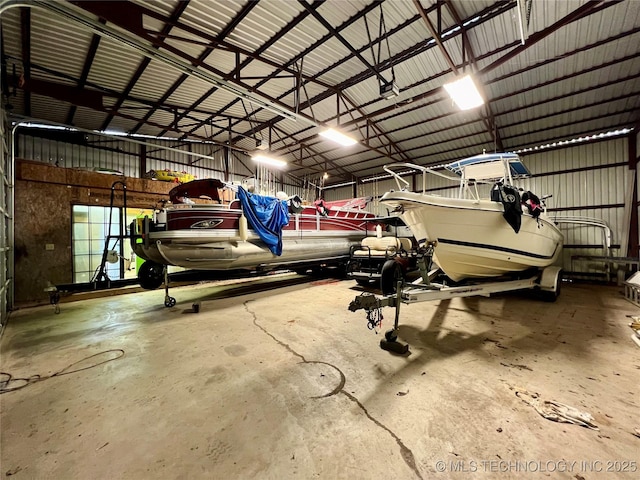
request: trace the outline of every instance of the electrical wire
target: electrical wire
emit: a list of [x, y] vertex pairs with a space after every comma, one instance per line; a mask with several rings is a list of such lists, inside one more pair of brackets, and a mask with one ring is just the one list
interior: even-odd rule
[[[84, 358], [70, 364], [61, 370], [50, 375], [42, 376], [37, 374], [27, 378], [14, 378], [12, 374], [5, 372], [0, 372], [0, 394], [16, 391], [38, 382], [52, 378], [79, 372], [93, 368], [102, 364], [122, 358], [125, 354], [124, 350], [120, 349], [111, 349]], [[73, 369], [71, 368], [93, 358], [105, 355], [111, 353], [117, 353], [117, 356], [80, 368]], [[14, 384], [19, 383], [19, 385]]]

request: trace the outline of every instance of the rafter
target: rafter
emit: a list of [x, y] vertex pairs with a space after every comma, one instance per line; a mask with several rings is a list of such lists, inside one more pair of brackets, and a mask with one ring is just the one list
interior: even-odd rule
[[[101, 38], [98, 34], [94, 34], [91, 41], [85, 60], [82, 72], [77, 84], [78, 88], [83, 88], [86, 84], [90, 70], [99, 46]], [[65, 123], [69, 125], [73, 125], [73, 120], [77, 109], [76, 105], [72, 105], [69, 110]], [[104, 19], [99, 20], [102, 24], [106, 23]]]
[[[613, 5], [613, 3], [608, 2], [598, 8], [598, 5], [591, 5], [590, 8], [580, 8], [576, 11], [572, 12], [551, 26], [535, 35], [535, 43], [550, 35], [563, 26], [592, 14], [601, 9]], [[398, 113], [398, 115], [404, 114], [411, 110], [424, 107], [423, 101], [430, 97], [441, 94], [443, 88], [437, 87], [408, 99], [408, 103], [416, 106]], [[510, 59], [522, 52], [529, 46], [529, 42], [527, 45], [516, 47], [499, 59], [493, 62], [490, 66], [491, 68], [485, 67], [481, 72], [485, 74], [491, 71], [504, 63], [500, 60], [504, 58]], [[370, 119], [377, 118], [396, 109], [396, 106], [387, 106], [373, 112], [370, 112], [368, 116]], [[344, 122], [343, 127], [347, 127], [358, 123], [358, 120]], [[433, 76], [429, 79], [431, 80], [444, 75], [450, 72], [450, 70]], [[448, 98], [444, 96], [438, 100]], [[593, 3], [601, 3], [598, 1]], [[377, 121], [382, 121], [382, 118]]]
[[[307, 55], [332, 38], [332, 34], [328, 33], [281, 66], [282, 69], [289, 69]], [[378, 7], [378, 2], [373, 2], [341, 25], [336, 29], [340, 31], [347, 28], [374, 9]], [[256, 88], [259, 88], [275, 77], [278, 71], [273, 71], [275, 72], [256, 84]], [[307, 78], [303, 77], [303, 81], [308, 82], [312, 81], [319, 82], [320, 74], [316, 74]], [[325, 84], [324, 86], [332, 93], [343, 90], [339, 87], [333, 87]], [[224, 111], [233, 106], [238, 101], [236, 100], [221, 108], [217, 113]], [[281, 99], [292, 94], [295, 89], [291, 89], [277, 98]], [[199, 105], [208, 95], [209, 92], [196, 101], [195, 105]], [[307, 99], [306, 107], [300, 105], [300, 109], [307, 108], [311, 105]], [[309, 8], [316, 8], [322, 4], [314, 3]], [[198, 129], [197, 127], [186, 133], [188, 134]], [[306, 10], [300, 14], [309, 15]], [[255, 129], [250, 134], [258, 133]], [[350, 57], [341, 61], [341, 63], [348, 60]], [[278, 121], [283, 120], [281, 116]]]
[[[254, 87], [256, 90], [270, 79], [274, 78], [281, 71], [288, 71], [294, 73], [291, 69], [295, 62], [290, 62], [283, 66], [279, 66], [272, 62], [260, 57], [264, 52], [304, 20], [309, 14], [306, 10], [302, 12], [269, 40], [259, 47], [254, 53], [250, 55], [241, 63], [237, 63], [232, 73], [238, 73], [244, 68], [253, 60], [259, 60], [271, 65], [276, 69], [272, 75], [262, 80]], [[197, 107], [217, 90], [212, 88], [192, 104], [193, 108]], [[240, 99], [234, 99], [211, 116], [214, 116], [227, 110], [238, 103]], [[202, 124], [195, 127], [188, 131], [187, 135], [192, 133], [202, 126], [206, 122], [202, 122]], [[231, 79], [231, 73], [227, 76]], [[248, 134], [250, 137], [252, 134]]]
[[[633, 54], [614, 61], [606, 62], [596, 67], [589, 68], [571, 75], [560, 77], [504, 95], [495, 100], [501, 100], [519, 96], [523, 94], [576, 76], [588, 74], [597, 70], [633, 59], [638, 58], [640, 54]], [[561, 100], [618, 84], [619, 83], [636, 81], [640, 79], [640, 73], [574, 91], [569, 94], [563, 94], [528, 104], [529, 108], [547, 104], [556, 104]], [[609, 102], [624, 99], [633, 99], [640, 91], [632, 94], [610, 98], [569, 110], [564, 110], [557, 113], [580, 110], [606, 104]], [[421, 123], [429, 123], [436, 124], [446, 118], [460, 114], [457, 112], [451, 112], [425, 119]], [[426, 136], [421, 134], [403, 138], [397, 142], [401, 144]], [[510, 114], [518, 112], [522, 107], [517, 107], [500, 112], [505, 118], [509, 118]], [[449, 126], [429, 131], [429, 136], [450, 131]], [[457, 127], [470, 127], [481, 120], [470, 120], [462, 123], [457, 123]], [[402, 131], [412, 129], [418, 124], [410, 124], [391, 131], [396, 134]], [[505, 130], [511, 128], [520, 123], [503, 124]], [[413, 149], [402, 149], [407, 153], [425, 147], [421, 146]], [[460, 140], [467, 137], [453, 137], [450, 141]], [[540, 118], [526, 120], [523, 124], [529, 121], [539, 120]], [[339, 157], [335, 160], [340, 160], [348, 157]], [[376, 158], [380, 160], [382, 156]]]
[[[433, 39], [426, 39], [418, 44], [378, 64], [377, 69], [383, 70], [424, 52], [434, 47]], [[500, 2], [474, 15], [479, 19], [470, 28], [473, 28], [515, 7], [515, 3]], [[370, 70], [365, 70], [334, 87], [339, 91], [343, 91], [370, 78], [374, 75]], [[334, 91], [327, 90], [306, 101], [307, 107], [324, 100], [332, 95]], [[327, 67], [313, 76], [314, 79], [320, 77], [341, 64], [353, 58], [351, 54], [346, 56], [337, 63]], [[387, 35], [395, 34], [421, 18], [417, 13], [415, 16], [387, 33]], [[418, 95], [406, 100], [408, 102], [413, 102], [432, 95], [440, 89], [436, 89], [424, 96]], [[456, 37], [465, 29], [469, 27], [463, 27], [454, 31], [447, 37], [447, 41]], [[255, 134], [267, 126], [260, 125], [247, 134]], [[391, 111], [397, 108], [394, 103], [381, 110]], [[357, 124], [357, 120], [347, 121], [342, 127]], [[361, 52], [369, 48], [371, 44], [365, 44], [358, 50]], [[291, 94], [293, 90], [289, 90], [277, 98], [283, 98]], [[277, 117], [272, 121], [279, 122], [285, 118]], [[321, 41], [325, 41], [332, 36], [328, 34]], [[426, 11], [437, 8], [435, 5]], [[372, 8], [378, 6], [378, 4], [372, 4]], [[446, 74], [450, 71], [444, 71], [442, 75]], [[376, 40], [381, 42], [384, 37]], [[372, 118], [371, 113], [366, 116]], [[196, 131], [195, 127], [191, 132]]]
[[[218, 40], [224, 40], [240, 23], [253, 9], [259, 2], [248, 2], [239, 13], [222, 31], [218, 36]], [[158, 101], [158, 105], [164, 102], [189, 78], [187, 74], [182, 74], [169, 88]], [[136, 133], [153, 114], [157, 108], [152, 108], [131, 131], [132, 133]], [[211, 54], [215, 48], [214, 46], [208, 46], [197, 58], [197, 63], [203, 63]], [[177, 129], [178, 125], [178, 122], [186, 116], [186, 115], [178, 115], [175, 120], [174, 125]]]
[[[112, 109], [117, 110], [121, 106], [125, 99], [130, 93], [152, 60], [146, 57], [141, 62], [123, 91], [121, 96]], [[109, 10], [105, 11], [110, 15], [105, 19], [113, 21], [113, 15], [119, 15], [123, 22], [128, 23], [132, 18], [125, 13], [113, 8], [113, 4], [108, 6]], [[176, 21], [188, 6], [190, 0], [185, 0], [178, 3], [170, 17], [171, 20]], [[84, 8], [90, 11], [95, 11], [96, 8], [100, 8], [100, 3], [112, 3], [110, 2], [75, 2]], [[111, 114], [107, 116], [100, 129], [104, 131], [107, 129], [114, 116]], [[162, 30], [162, 33], [170, 33], [172, 25], [165, 25]], [[131, 31], [136, 32], [133, 27]]]

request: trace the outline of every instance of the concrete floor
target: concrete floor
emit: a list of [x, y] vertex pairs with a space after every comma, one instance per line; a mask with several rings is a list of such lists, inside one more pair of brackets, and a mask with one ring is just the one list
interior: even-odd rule
[[[291, 274], [258, 279], [176, 288], [172, 292], [179, 303], [169, 310], [163, 306], [163, 290], [62, 304], [59, 316], [48, 306], [14, 312], [2, 339], [2, 370], [15, 376], [50, 375], [87, 356], [121, 348], [125, 356], [91, 368], [37, 382], [25, 388], [1, 395], [1, 475], [16, 478], [105, 478], [336, 479], [471, 478], [537, 478], [639, 478], [640, 439], [632, 434], [640, 425], [640, 349], [631, 341], [628, 314], [638, 315], [638, 309], [622, 297], [619, 287], [566, 284], [557, 303], [545, 303], [519, 293], [402, 306], [400, 337], [411, 345], [411, 356], [393, 355], [378, 348], [379, 336], [366, 328], [364, 312], [350, 313], [346, 306], [360, 290], [353, 281], [313, 280]], [[600, 431], [547, 420], [514, 394], [518, 388], [539, 393], [543, 399], [565, 403], [592, 414]], [[115, 351], [89, 359], [72, 368], [82, 368], [118, 356]], [[189, 311], [194, 301], [202, 301], [200, 314]], [[393, 310], [385, 309], [385, 327], [392, 322]]]

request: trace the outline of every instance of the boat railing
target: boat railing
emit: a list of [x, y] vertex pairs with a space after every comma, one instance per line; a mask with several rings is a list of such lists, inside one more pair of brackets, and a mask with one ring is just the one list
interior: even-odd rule
[[422, 172], [422, 194], [425, 194], [427, 189], [427, 173], [429, 173], [446, 179], [450, 181], [457, 182], [461, 181], [461, 177], [447, 174], [437, 170], [445, 167], [442, 165], [428, 167], [407, 163], [394, 163], [396, 164], [384, 165], [382, 168], [394, 178], [399, 189], [402, 190], [409, 188], [409, 183], [401, 176], [411, 172], [404, 171], [402, 172], [397, 172], [392, 170], [393, 168], [400, 167], [408, 168]]
[[612, 241], [612, 235], [610, 227], [606, 221], [596, 218], [581, 216], [556, 216], [551, 219], [557, 224], [564, 224], [573, 225], [579, 227], [593, 227], [600, 229], [602, 238], [602, 249], [610, 254]]
[[383, 170], [390, 174], [395, 180], [399, 190], [403, 190], [410, 189], [409, 182], [402, 178], [402, 175], [413, 172], [406, 172], [408, 171], [400, 172], [394, 171], [391, 169], [399, 167], [409, 168], [416, 171], [421, 171], [423, 174], [422, 191], [423, 195], [426, 191], [426, 174], [429, 168], [418, 165], [407, 163], [396, 163], [389, 165], [384, 165]]
[[451, 164], [436, 165], [427, 167], [408, 163], [399, 163], [382, 166], [384, 170], [394, 178], [400, 190], [408, 188], [410, 184], [401, 176], [411, 172], [397, 172], [392, 169], [399, 167], [403, 167], [422, 172], [422, 194], [426, 194], [427, 186], [427, 173], [429, 173], [459, 184], [458, 198], [470, 198], [478, 202], [480, 199], [477, 184], [493, 185], [497, 182], [504, 182], [510, 185], [514, 184], [508, 157], [491, 161], [484, 161], [461, 166], [454, 170], [456, 176], [449, 173]]

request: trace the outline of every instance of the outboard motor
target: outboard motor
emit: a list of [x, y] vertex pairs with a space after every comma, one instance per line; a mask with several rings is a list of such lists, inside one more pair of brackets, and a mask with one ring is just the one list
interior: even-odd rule
[[314, 202], [314, 206], [315, 206], [317, 211], [323, 216], [327, 217], [329, 212], [325, 204], [324, 199], [320, 198]]
[[521, 218], [522, 212], [520, 194], [516, 188], [498, 182], [494, 186], [491, 192], [491, 200], [500, 202], [503, 204], [504, 210], [503, 216], [516, 233], [519, 232], [521, 225]]
[[302, 201], [298, 195], [294, 195], [288, 199], [288, 207], [289, 213], [295, 214], [300, 213], [303, 209]]
[[543, 210], [540, 199], [536, 195], [529, 191], [527, 191], [522, 194], [522, 204], [525, 205], [529, 213], [535, 218], [539, 217]]

